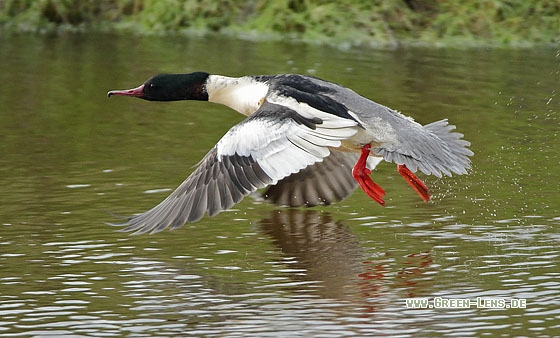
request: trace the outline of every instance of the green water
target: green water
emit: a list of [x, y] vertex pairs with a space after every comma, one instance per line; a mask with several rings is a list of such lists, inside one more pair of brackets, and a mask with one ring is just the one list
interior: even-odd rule
[[[560, 332], [560, 271], [559, 267], [560, 183], [559, 109], [560, 51], [552, 49], [529, 50], [485, 49], [472, 50], [420, 49], [377, 51], [369, 49], [343, 50], [299, 44], [256, 42], [223, 39], [147, 38], [106, 35], [67, 35], [56, 37], [14, 36], [0, 36], [0, 273], [0, 335], [5, 336], [147, 336], [435, 336], [557, 336]], [[474, 168], [470, 175], [439, 179], [422, 176], [434, 197], [425, 204], [398, 175], [394, 164], [381, 164], [372, 176], [387, 192], [385, 209], [359, 191], [337, 205], [308, 209], [279, 208], [248, 197], [230, 211], [171, 232], [133, 237], [103, 223], [115, 220], [108, 212], [127, 215], [144, 211], [162, 200], [231, 126], [244, 118], [225, 107], [201, 102], [160, 103], [124, 98], [105, 98], [108, 90], [134, 87], [158, 72], [189, 72], [199, 70], [231, 76], [295, 72], [318, 76], [347, 86], [368, 97], [408, 114], [423, 124], [447, 117], [472, 144]], [[476, 298], [481, 297], [524, 298], [528, 303], [525, 309], [406, 309], [406, 297]]]

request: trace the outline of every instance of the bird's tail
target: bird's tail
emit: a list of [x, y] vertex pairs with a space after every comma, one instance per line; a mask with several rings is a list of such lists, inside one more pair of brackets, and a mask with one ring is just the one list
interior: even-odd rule
[[374, 153], [381, 156], [387, 161], [406, 166], [410, 171], [415, 172], [419, 170], [428, 175], [433, 175], [440, 177], [444, 174], [451, 177], [452, 173], [459, 174], [466, 174], [470, 168], [470, 157], [475, 154], [469, 149], [470, 143], [462, 138], [463, 134], [454, 131], [456, 127], [448, 123], [447, 119], [445, 119], [425, 125], [419, 130], [414, 131], [404, 140], [402, 140], [399, 146], [387, 148], [382, 147], [373, 149]]
[[[456, 127], [448, 123], [447, 119], [443, 119], [423, 126], [425, 130], [436, 136], [442, 141], [441, 145], [441, 149], [436, 149], [431, 155], [430, 161], [435, 170], [439, 172], [439, 174], [431, 170], [436, 176], [440, 177], [442, 172], [451, 177], [451, 172], [462, 175], [466, 173], [471, 168], [469, 156], [475, 155], [469, 148], [470, 142], [461, 138], [465, 135], [454, 131]], [[420, 170], [424, 171], [421, 166]]]

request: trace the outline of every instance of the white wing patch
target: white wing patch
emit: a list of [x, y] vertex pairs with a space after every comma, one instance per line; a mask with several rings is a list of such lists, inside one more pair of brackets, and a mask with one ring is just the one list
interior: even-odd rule
[[329, 148], [339, 148], [342, 141], [351, 137], [357, 132], [357, 122], [322, 112], [305, 104], [301, 104], [296, 101], [292, 102], [288, 99], [281, 102], [270, 102], [264, 105], [265, 109], [277, 108], [282, 109], [289, 108], [294, 114], [298, 114], [308, 119], [316, 121], [319, 119], [323, 122], [315, 124], [313, 129], [289, 117], [282, 116], [282, 112], [278, 110], [278, 116], [274, 116], [275, 110], [270, 114], [248, 119], [232, 128], [217, 144], [218, 161], [223, 156], [230, 156], [235, 154], [243, 156], [251, 156], [268, 176], [275, 182], [323, 159], [331, 154]]

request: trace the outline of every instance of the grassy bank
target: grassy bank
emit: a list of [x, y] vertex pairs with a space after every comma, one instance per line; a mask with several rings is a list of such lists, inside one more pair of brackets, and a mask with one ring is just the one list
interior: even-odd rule
[[451, 45], [519, 45], [556, 44], [560, 42], [560, 0], [482, 0], [460, 1], [426, 0], [335, 0], [331, 1], [293, 0], [252, 0], [248, 1], [226, 0], [53, 0], [5, 0], [0, 2], [0, 25], [5, 30], [44, 32], [55, 32], [61, 30], [91, 30], [135, 32], [139, 34], [180, 33], [205, 33], [212, 32], [260, 38], [293, 38], [305, 41], [334, 44], [392, 46], [404, 44]]

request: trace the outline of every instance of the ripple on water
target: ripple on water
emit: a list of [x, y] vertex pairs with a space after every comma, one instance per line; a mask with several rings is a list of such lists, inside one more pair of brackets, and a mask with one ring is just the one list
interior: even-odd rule
[[[398, 259], [385, 259], [386, 276], [361, 285], [363, 294], [350, 292], [346, 298], [325, 298], [314, 290], [329, 288], [326, 280], [317, 280], [301, 265], [303, 256], [289, 254], [264, 264], [267, 269], [217, 264], [218, 257], [239, 254], [238, 250], [222, 248], [218, 244], [208, 246], [209, 256], [177, 255], [166, 261], [156, 258], [159, 251], [146, 251], [133, 245], [118, 245], [101, 241], [53, 242], [44, 245], [43, 260], [35, 260], [34, 265], [65, 266], [64, 271], [54, 270], [38, 279], [22, 276], [3, 277], [0, 282], [4, 287], [21, 284], [39, 283], [38, 289], [7, 297], [5, 288], [0, 303], [1, 327], [39, 336], [46, 332], [69, 336], [121, 336], [123, 332], [136, 336], [176, 336], [187, 332], [191, 335], [260, 337], [297, 334], [312, 336], [342, 336], [417, 335], [432, 333], [472, 336], [505, 330], [529, 329], [540, 335], [560, 317], [555, 303], [560, 292], [559, 273], [553, 271], [559, 252], [550, 240], [541, 242], [542, 228], [525, 229], [510, 227], [504, 230], [496, 226], [480, 226], [472, 229], [462, 224], [448, 224], [437, 230], [409, 227], [411, 238], [430, 237], [434, 244], [430, 252], [410, 257], [401, 266]], [[508, 311], [501, 309], [405, 309], [403, 302], [403, 285], [395, 284], [398, 274], [390, 272], [392, 267], [397, 271], [422, 271], [415, 280], [431, 283], [432, 279], [446, 273], [459, 274], [466, 270], [465, 279], [451, 280], [444, 288], [430, 293], [430, 297], [470, 298], [485, 297], [526, 298], [530, 305], [526, 310]], [[465, 268], [464, 257], [456, 257], [457, 252], [470, 244], [491, 244], [491, 250], [479, 255]], [[241, 284], [224, 274], [221, 280], [208, 271], [221, 271], [254, 276]], [[115, 267], [110, 274], [99, 275], [96, 265]], [[493, 284], [486, 284], [478, 278], [468, 278], [469, 274], [488, 277]], [[507, 233], [496, 242], [490, 234]], [[459, 264], [462, 268], [448, 269]], [[425, 261], [429, 270], [423, 271]], [[542, 269], [542, 274], [531, 273]]]

